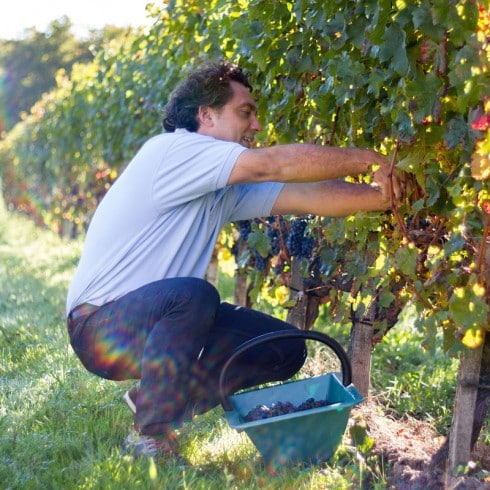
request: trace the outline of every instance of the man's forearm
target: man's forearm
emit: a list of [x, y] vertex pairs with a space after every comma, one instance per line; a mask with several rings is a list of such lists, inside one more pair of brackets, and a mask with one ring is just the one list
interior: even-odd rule
[[312, 214], [321, 216], [342, 217], [350, 215], [360, 211], [383, 211], [390, 208], [389, 196], [385, 195], [379, 187], [373, 185], [352, 183], [335, 180], [322, 182], [310, 183], [286, 184], [278, 197], [272, 210], [272, 214]]
[[280, 174], [278, 180], [282, 182], [313, 182], [338, 178], [366, 173], [374, 162], [374, 155], [379, 155], [369, 150], [354, 148], [341, 148], [312, 145], [293, 144], [271, 148], [272, 160], [270, 165], [272, 174], [279, 169]]
[[327, 147], [318, 145], [306, 144], [289, 144], [244, 151], [239, 158], [236, 167], [233, 172], [230, 183], [247, 182], [273, 181], [289, 183], [294, 182], [315, 182], [366, 173], [373, 164], [387, 165], [387, 160], [383, 155], [368, 149]]

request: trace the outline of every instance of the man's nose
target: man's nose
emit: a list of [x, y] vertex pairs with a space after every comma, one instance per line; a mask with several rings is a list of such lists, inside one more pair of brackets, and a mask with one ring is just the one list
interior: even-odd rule
[[254, 116], [251, 125], [251, 127], [253, 130], [258, 132], [259, 131], [262, 129], [262, 126], [260, 122], [256, 116]]

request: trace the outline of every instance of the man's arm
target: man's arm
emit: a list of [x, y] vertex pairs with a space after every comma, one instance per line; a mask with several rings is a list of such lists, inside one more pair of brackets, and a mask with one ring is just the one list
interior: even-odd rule
[[366, 173], [372, 165], [377, 164], [386, 168], [388, 164], [386, 157], [372, 150], [357, 148], [344, 148], [332, 147], [309, 144], [288, 144], [256, 149], [250, 149], [245, 151], [240, 155], [227, 183], [229, 184], [248, 183], [270, 181], [290, 183], [295, 182], [316, 182]]
[[374, 185], [353, 183], [337, 180], [331, 180], [315, 183], [300, 183], [286, 184], [281, 191], [270, 214], [294, 214], [298, 215], [309, 214], [334, 217], [344, 217], [360, 211], [382, 211], [390, 208], [390, 198], [384, 194], [382, 188]]
[[[260, 149], [246, 150], [240, 155], [228, 181], [229, 184], [271, 181], [286, 183], [278, 197], [272, 210], [273, 214], [312, 214], [324, 216], [346, 216], [359, 211], [375, 211], [388, 210], [391, 206], [391, 191], [395, 199], [399, 199], [401, 194], [397, 176], [391, 174], [390, 166], [386, 157], [370, 149], [329, 147], [307, 144], [289, 144]], [[380, 166], [373, 174], [373, 185], [350, 183], [336, 179], [367, 173], [373, 164]]]

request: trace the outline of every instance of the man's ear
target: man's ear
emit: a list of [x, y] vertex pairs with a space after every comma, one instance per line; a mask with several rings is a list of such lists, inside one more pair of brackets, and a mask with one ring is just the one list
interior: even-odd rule
[[200, 106], [198, 110], [197, 118], [200, 126], [212, 127], [213, 125], [213, 118], [212, 109], [208, 106]]

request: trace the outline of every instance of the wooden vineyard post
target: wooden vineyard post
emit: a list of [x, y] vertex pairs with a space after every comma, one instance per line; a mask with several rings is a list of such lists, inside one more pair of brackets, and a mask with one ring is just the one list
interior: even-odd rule
[[[432, 465], [437, 466], [446, 460], [446, 487], [451, 489], [451, 480], [460, 465], [466, 466], [471, 458], [471, 453], [477, 441], [487, 413], [490, 407], [490, 333], [487, 329], [481, 344], [478, 348], [464, 350], [461, 354], [456, 393], [454, 403], [452, 424], [449, 435], [445, 443], [433, 457]], [[487, 303], [490, 303], [490, 250], [489, 223], [488, 218], [477, 264], [477, 270], [480, 274], [481, 283], [486, 289]]]
[[354, 314], [348, 353], [352, 366], [352, 382], [365, 399], [369, 396], [372, 350], [374, 331], [374, 322], [376, 318], [376, 303], [374, 299], [363, 316], [359, 318]]
[[238, 270], [236, 273], [235, 279], [234, 300], [234, 304], [240, 306], [248, 306], [248, 287], [247, 274], [245, 270]]
[[[446, 478], [450, 479], [459, 465], [466, 465], [470, 459], [471, 451], [477, 436], [475, 427], [481, 428], [483, 421], [475, 419], [475, 409], [481, 410], [488, 406], [488, 402], [484, 386], [488, 372], [488, 365], [482, 366], [483, 362], [488, 362], [488, 350], [484, 350], [488, 340], [488, 332], [479, 347], [471, 350], [467, 349], [461, 354], [457, 388], [454, 407], [453, 417], [449, 439], [449, 449]], [[490, 219], [487, 215], [481, 248], [478, 260], [477, 269], [480, 273], [481, 282], [486, 288], [488, 302], [490, 283]], [[477, 407], [477, 400], [480, 405]]]
[[484, 339], [481, 365], [480, 370], [480, 378], [476, 403], [472, 439], [471, 443], [473, 447], [477, 441], [486, 419], [487, 414], [490, 408], [490, 332], [487, 331]]
[[[373, 294], [370, 302], [364, 311], [352, 311], [352, 327], [348, 353], [352, 366], [352, 381], [354, 385], [364, 398], [368, 398], [370, 385], [371, 364], [374, 333], [374, 324], [377, 317], [377, 294]], [[366, 260], [367, 264], [372, 264], [375, 259], [377, 251], [371, 248], [366, 251]], [[375, 291], [375, 278], [369, 278], [366, 284], [366, 291]]]
[[461, 354], [457, 389], [455, 399], [454, 409], [449, 441], [449, 449], [447, 470], [449, 479], [459, 465], [466, 465], [470, 459], [471, 447], [471, 441], [473, 429], [475, 408], [479, 382], [483, 345], [479, 347], [471, 350], [467, 349]]
[[216, 287], [217, 286], [218, 278], [218, 271], [219, 265], [216, 248], [215, 249], [210, 262], [207, 269], [205, 279], [214, 286]]
[[298, 261], [293, 260], [291, 266], [291, 283], [290, 287], [291, 291], [290, 295], [290, 299], [295, 301], [295, 305], [288, 310], [287, 321], [292, 324], [303, 330], [309, 330], [314, 323], [318, 316], [320, 301], [319, 297], [306, 294], [303, 289], [303, 276], [301, 272], [300, 265]]

